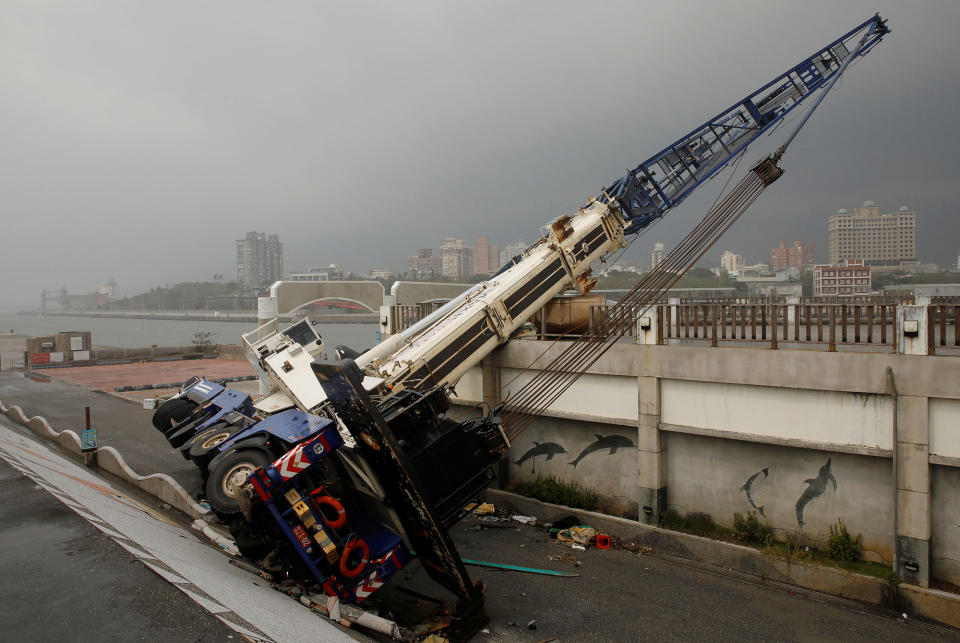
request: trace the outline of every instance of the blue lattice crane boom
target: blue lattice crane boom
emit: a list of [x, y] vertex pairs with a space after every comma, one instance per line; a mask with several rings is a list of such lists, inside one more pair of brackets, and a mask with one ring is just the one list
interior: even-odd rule
[[884, 20], [877, 14], [806, 58], [629, 171], [622, 177], [602, 190], [597, 199], [603, 201], [617, 199], [627, 221], [626, 234], [637, 232], [679, 204], [703, 183], [720, 171], [752, 142], [778, 125], [794, 110], [819, 90], [826, 88], [839, 74], [847, 59], [863, 57], [889, 32]]

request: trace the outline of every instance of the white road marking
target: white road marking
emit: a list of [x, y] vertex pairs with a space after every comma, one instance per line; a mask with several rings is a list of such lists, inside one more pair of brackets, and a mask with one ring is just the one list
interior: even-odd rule
[[[207, 609], [213, 608], [210, 598], [217, 603], [218, 618], [243, 635], [253, 640], [298, 641], [347, 641], [362, 638], [345, 633], [297, 602], [271, 588], [268, 582], [229, 564], [227, 558], [192, 534], [126, 494], [111, 483], [95, 476], [92, 471], [70, 461], [40, 443], [10, 427], [5, 418], [0, 418], [0, 458], [49, 490], [57, 499], [115, 539], [136, 557], [160, 560], [168, 569], [161, 576], [170, 580], [176, 575], [175, 586]], [[130, 547], [118, 538], [134, 542], [137, 548]], [[157, 567], [144, 561], [153, 570]]]

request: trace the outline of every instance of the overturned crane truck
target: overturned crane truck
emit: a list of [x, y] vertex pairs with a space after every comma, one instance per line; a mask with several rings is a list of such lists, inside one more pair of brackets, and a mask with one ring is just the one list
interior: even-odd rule
[[[494, 465], [511, 442], [496, 412], [461, 422], [446, 417], [451, 386], [555, 296], [569, 289], [585, 294], [596, 284], [591, 267], [628, 243], [628, 239], [673, 208], [778, 124], [813, 93], [822, 92], [812, 111], [851, 61], [864, 55], [890, 31], [876, 15], [813, 54], [618, 179], [574, 214], [553, 220], [545, 236], [497, 273], [420, 322], [354, 359], [320, 360], [322, 341], [298, 325], [280, 333], [275, 323], [244, 336], [244, 342], [272, 383], [272, 393], [255, 404], [254, 418], [233, 411], [239, 427], [209, 462], [208, 496], [221, 517], [236, 517], [231, 527], [244, 554], [258, 559], [272, 552], [289, 574], [344, 601], [364, 602], [416, 554], [431, 577], [459, 597], [447, 635], [466, 639], [485, 623], [482, 584], [471, 582], [447, 530], [464, 516], [466, 504], [477, 498], [494, 477]], [[786, 144], [747, 173], [753, 188], [729, 196], [740, 213], [764, 188], [783, 174], [778, 164]], [[714, 242], [736, 217], [717, 221]], [[687, 270], [696, 258], [682, 264]]]

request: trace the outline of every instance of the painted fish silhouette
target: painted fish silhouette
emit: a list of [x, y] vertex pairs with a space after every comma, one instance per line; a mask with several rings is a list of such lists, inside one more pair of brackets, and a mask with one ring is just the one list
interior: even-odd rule
[[765, 517], [764, 508], [763, 506], [758, 506], [753, 499], [752, 494], [752, 486], [755, 480], [762, 474], [765, 480], [768, 477], [769, 469], [765, 468], [760, 471], [750, 476], [743, 486], [741, 486], [740, 490], [745, 492], [749, 503], [752, 507], [758, 511], [760, 515]]
[[609, 454], [613, 456], [619, 448], [638, 448], [632, 441], [625, 437], [617, 435], [610, 435], [605, 437], [599, 434], [595, 434], [596, 440], [583, 449], [576, 459], [568, 464], [576, 467], [579, 462], [591, 453], [605, 449], [609, 449]]
[[531, 448], [513, 463], [519, 466], [524, 462], [529, 459], [531, 460], [531, 471], [535, 472], [534, 468], [535, 464], [534, 459], [539, 456], [546, 455], [546, 460], [551, 460], [554, 455], [563, 454], [567, 453], [566, 449], [557, 443], [551, 442], [540, 443], [535, 441], [533, 443], [535, 446]]
[[826, 462], [819, 470], [817, 478], [813, 479], [807, 479], [804, 481], [808, 486], [801, 495], [796, 504], [796, 515], [798, 524], [802, 530], [805, 524], [803, 518], [804, 510], [807, 505], [815, 499], [823, 495], [826, 491], [828, 482], [832, 483], [835, 493], [837, 490], [837, 482], [831, 471], [831, 457]]

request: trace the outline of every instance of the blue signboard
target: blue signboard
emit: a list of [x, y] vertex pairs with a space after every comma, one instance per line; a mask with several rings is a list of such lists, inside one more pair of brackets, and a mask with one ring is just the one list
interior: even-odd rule
[[86, 429], [81, 431], [81, 450], [85, 452], [97, 450], [97, 429]]

